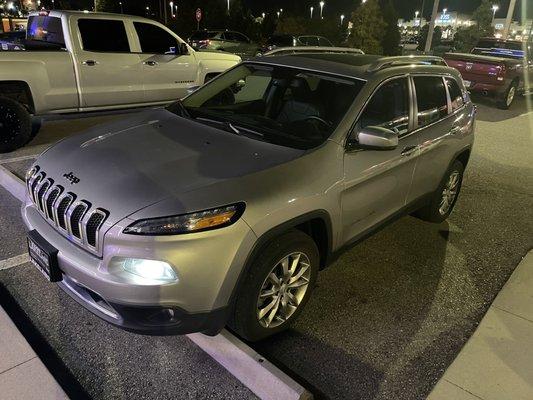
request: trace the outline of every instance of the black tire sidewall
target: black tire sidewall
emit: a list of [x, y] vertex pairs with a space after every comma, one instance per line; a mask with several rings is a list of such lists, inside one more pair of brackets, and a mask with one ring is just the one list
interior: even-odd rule
[[[428, 220], [432, 222], [442, 222], [447, 219], [453, 210], [457, 201], [459, 197], [462, 185], [463, 178], [464, 172], [464, 166], [459, 160], [455, 160], [450, 166], [444, 176], [437, 190], [434, 194], [430, 206], [429, 211]], [[442, 215], [439, 211], [439, 207], [442, 197], [442, 193], [447, 182], [450, 176], [454, 171], [459, 171], [459, 181], [456, 195], [449, 209], [446, 214]]]
[[[256, 256], [239, 291], [235, 304], [231, 326], [236, 332], [249, 341], [256, 341], [287, 329], [303, 310], [313, 290], [317, 278], [319, 266], [319, 253], [316, 245], [310, 237], [301, 231], [293, 230], [281, 235], [267, 243]], [[284, 257], [289, 254], [298, 251], [304, 253], [309, 258], [311, 271], [309, 284], [305, 295], [297, 309], [286, 322], [274, 328], [265, 328], [261, 326], [257, 318], [257, 297], [264, 281], [275, 265]]]
[[[32, 123], [30, 114], [24, 107], [23, 105], [12, 99], [5, 97], [0, 97], [0, 106], [5, 109], [1, 112], [4, 113], [6, 110], [16, 116], [19, 124], [18, 130], [13, 136], [13, 132], [7, 132], [7, 129], [0, 127], [0, 153], [10, 152], [23, 146], [31, 139], [32, 127]], [[0, 119], [2, 119], [3, 115], [0, 115]], [[8, 135], [10, 138], [6, 139]]]

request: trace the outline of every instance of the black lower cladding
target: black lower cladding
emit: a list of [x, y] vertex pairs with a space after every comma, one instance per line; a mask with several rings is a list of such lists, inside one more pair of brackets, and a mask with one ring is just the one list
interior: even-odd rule
[[[73, 292], [77, 288], [68, 287], [63, 283], [59, 283], [60, 287], [83, 307], [102, 319], [122, 329], [135, 333], [147, 335], [178, 335], [199, 332], [212, 336], [216, 335], [225, 327], [229, 314], [229, 307], [220, 308], [209, 312], [197, 313], [189, 313], [177, 307], [166, 306], [135, 306], [108, 302], [100, 298], [118, 317], [118, 319], [102, 311]], [[100, 297], [94, 293], [93, 295]]]

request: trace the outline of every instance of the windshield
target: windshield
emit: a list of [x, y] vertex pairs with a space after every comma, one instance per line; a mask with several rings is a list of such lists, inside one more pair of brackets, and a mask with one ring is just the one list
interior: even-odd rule
[[294, 68], [246, 63], [240, 65], [217, 78], [187, 97], [181, 102], [170, 106], [169, 110], [179, 115], [196, 119], [199, 122], [217, 125], [230, 132], [249, 136], [255, 139], [299, 149], [309, 149], [317, 146], [326, 141], [338, 125], [364, 84], [364, 82], [356, 79], [332, 76]]
[[522, 43], [518, 42], [511, 42], [484, 40], [480, 40], [477, 45], [472, 51], [473, 54], [492, 56], [499, 57], [515, 59], [520, 58], [524, 58], [525, 54], [524, 49]]

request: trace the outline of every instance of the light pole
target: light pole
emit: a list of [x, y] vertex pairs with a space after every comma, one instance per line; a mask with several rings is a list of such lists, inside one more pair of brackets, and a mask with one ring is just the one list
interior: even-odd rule
[[280, 11], [277, 11], [277, 16], [279, 20], [280, 17]]
[[170, 1], [169, 6], [170, 4], [170, 14], [172, 18], [175, 18], [174, 9], [174, 5], [173, 1]]
[[494, 24], [495, 15], [496, 11], [500, 8], [499, 7], [498, 5], [492, 5], [492, 9], [493, 13], [492, 22], [490, 23]]
[[344, 17], [345, 19], [345, 15], [343, 13], [340, 17], [340, 24], [342, 28]]
[[263, 21], [265, 19], [266, 15], [263, 11], [262, 15]]
[[119, 4], [122, 15], [124, 13], [123, 10], [123, 5], [121, 1], [119, 1]]
[[314, 8], [312, 5], [310, 8], [310, 17], [312, 20], [313, 16], [313, 12]]
[[227, 0], [227, 11], [229, 15], [230, 12], [230, 0]]
[[55, 9], [55, 2], [56, 1], [52, 0], [52, 9]]
[[325, 2], [324, 1], [320, 1], [319, 3], [320, 7], [320, 18], [323, 19], [323, 8], [325, 4]]

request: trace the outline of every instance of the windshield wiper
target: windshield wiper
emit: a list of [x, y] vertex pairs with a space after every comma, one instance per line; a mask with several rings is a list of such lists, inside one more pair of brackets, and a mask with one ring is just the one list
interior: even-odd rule
[[192, 117], [188, 110], [187, 109], [183, 104], [181, 100], [178, 100], [173, 103], [167, 107], [168, 110], [180, 116], [191, 119]]
[[202, 117], [197, 117], [196, 120], [199, 121], [203, 121], [208, 123], [212, 123], [224, 127], [226, 131], [228, 131], [237, 135], [241, 135], [241, 133], [239, 129], [234, 126], [231, 122], [213, 119]]

